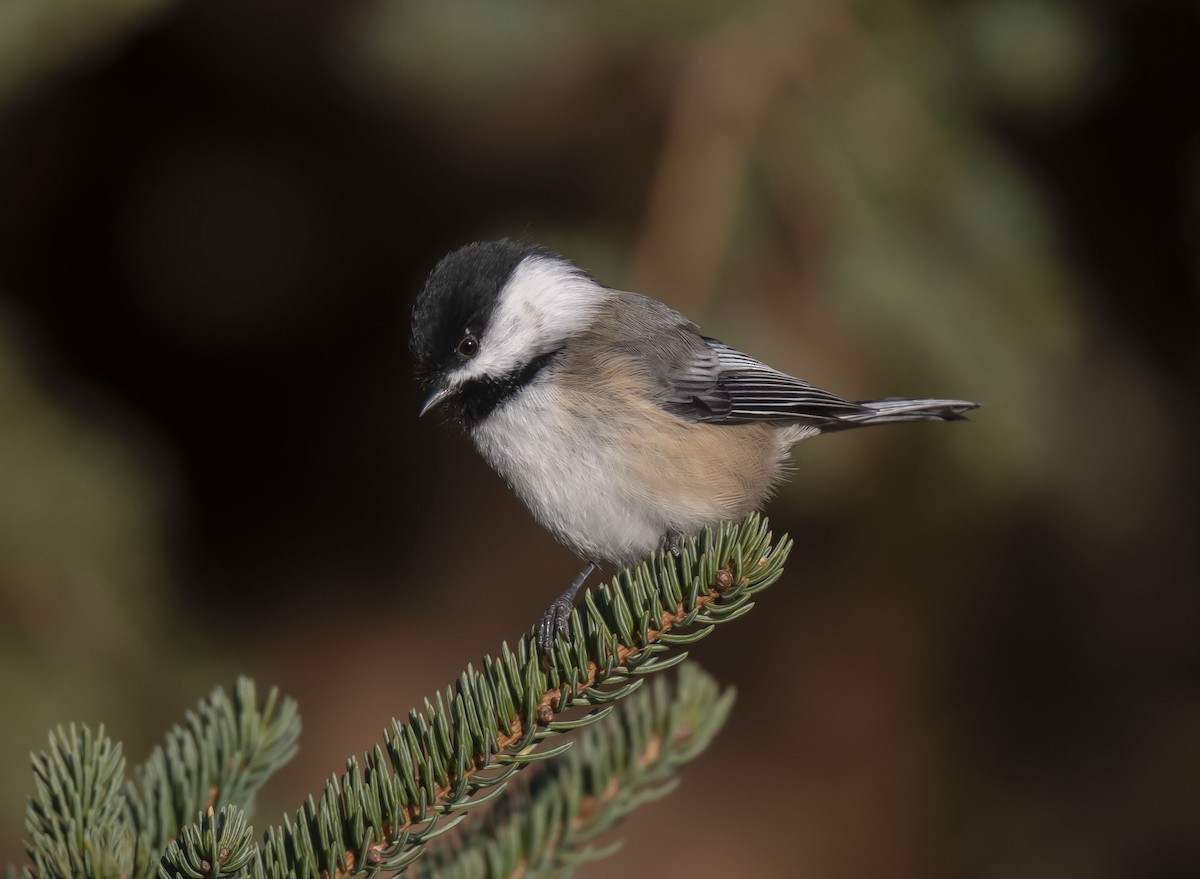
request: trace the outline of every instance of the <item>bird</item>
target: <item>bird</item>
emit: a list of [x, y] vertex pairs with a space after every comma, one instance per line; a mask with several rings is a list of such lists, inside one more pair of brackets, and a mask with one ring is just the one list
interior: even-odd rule
[[722, 521], [739, 519], [760, 508], [788, 473], [792, 446], [805, 439], [852, 428], [905, 421], [956, 421], [979, 404], [965, 400], [892, 398], [853, 402], [784, 373], [701, 332], [687, 317], [654, 298], [605, 286], [571, 261], [536, 244], [507, 240], [472, 242], [449, 253], [435, 265], [413, 305], [410, 345], [416, 379], [427, 393], [419, 415], [439, 410], [463, 426], [483, 458], [509, 485], [541, 526], [585, 561], [587, 565], [547, 610], [537, 626], [537, 646], [548, 655], [558, 634], [568, 634], [575, 595], [592, 572], [604, 563], [631, 567], [658, 549], [679, 554], [679, 539]]

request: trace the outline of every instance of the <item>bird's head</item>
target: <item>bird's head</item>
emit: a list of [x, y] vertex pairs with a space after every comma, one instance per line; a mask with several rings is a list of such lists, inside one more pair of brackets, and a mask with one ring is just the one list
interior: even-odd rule
[[605, 290], [574, 264], [536, 246], [504, 241], [470, 243], [444, 257], [432, 271], [413, 308], [410, 344], [417, 379], [428, 392], [420, 414], [448, 404], [469, 423], [485, 416], [534, 367], [544, 363], [589, 322], [596, 306], [602, 299]]

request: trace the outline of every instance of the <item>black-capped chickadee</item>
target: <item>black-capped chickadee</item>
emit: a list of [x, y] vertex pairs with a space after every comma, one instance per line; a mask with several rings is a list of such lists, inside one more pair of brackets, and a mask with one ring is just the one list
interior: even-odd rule
[[420, 412], [449, 407], [469, 432], [482, 456], [508, 482], [541, 525], [590, 564], [551, 606], [539, 626], [539, 647], [548, 653], [556, 633], [567, 629], [575, 593], [599, 562], [633, 565], [658, 548], [677, 549], [678, 537], [757, 510], [784, 476], [791, 446], [806, 438], [843, 429], [898, 421], [959, 419], [978, 404], [960, 400], [904, 399], [851, 402], [776, 370], [700, 332], [687, 318], [657, 300], [603, 286], [568, 260], [535, 246], [499, 240], [469, 244], [449, 254], [434, 268], [413, 308], [411, 343], [417, 377], [430, 392]]

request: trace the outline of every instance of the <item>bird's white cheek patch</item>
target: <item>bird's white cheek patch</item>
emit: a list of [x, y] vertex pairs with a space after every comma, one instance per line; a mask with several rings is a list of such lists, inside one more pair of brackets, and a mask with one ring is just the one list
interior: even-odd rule
[[502, 291], [495, 311], [481, 341], [480, 354], [461, 369], [457, 377], [464, 382], [483, 377], [499, 377], [517, 371], [532, 359], [559, 347], [593, 319], [598, 306], [606, 297], [606, 290], [582, 274], [571, 265], [549, 257], [536, 256], [527, 258], [519, 265]]

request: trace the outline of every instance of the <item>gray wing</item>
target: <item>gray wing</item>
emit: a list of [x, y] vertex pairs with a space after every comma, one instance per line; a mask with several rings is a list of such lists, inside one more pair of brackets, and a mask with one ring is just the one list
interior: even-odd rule
[[978, 405], [969, 401], [926, 399], [890, 399], [854, 403], [775, 369], [715, 339], [703, 337], [687, 318], [660, 302], [634, 294], [615, 291], [611, 304], [616, 335], [608, 335], [596, 345], [607, 353], [628, 357], [642, 364], [648, 378], [661, 389], [658, 403], [668, 412], [693, 422], [733, 425], [764, 421], [782, 421], [805, 424], [827, 431], [898, 421], [927, 420], [956, 420]]
[[697, 345], [691, 346], [690, 357], [674, 374], [664, 408], [681, 417], [697, 422], [732, 424], [778, 420], [808, 422], [821, 426], [862, 415], [868, 410], [863, 405], [850, 402], [799, 379], [780, 372], [717, 340], [698, 336]]

